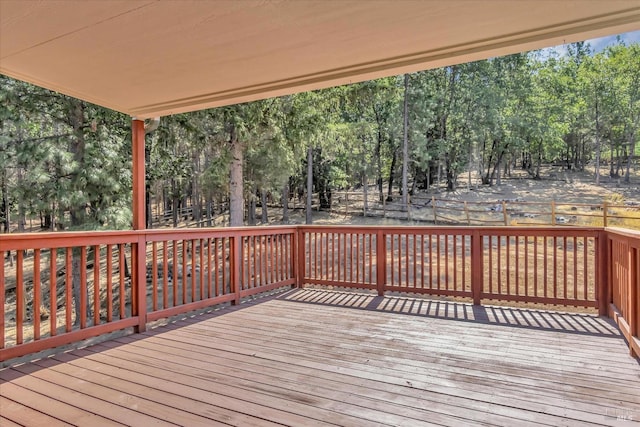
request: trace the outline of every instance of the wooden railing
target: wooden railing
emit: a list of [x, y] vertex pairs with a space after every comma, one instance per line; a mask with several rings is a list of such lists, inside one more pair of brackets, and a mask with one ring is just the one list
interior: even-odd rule
[[607, 300], [610, 304], [608, 315], [615, 320], [629, 344], [632, 355], [640, 356], [640, 232], [619, 229], [607, 228], [607, 240], [605, 249], [608, 254], [609, 261], [608, 276], [607, 280], [610, 285], [608, 291]]
[[[241, 298], [280, 287], [295, 285], [294, 264], [296, 229], [292, 227], [269, 227], [271, 228], [162, 230], [80, 233], [4, 234], [0, 243], [0, 350], [0, 361], [132, 327], [142, 332], [150, 321], [226, 302], [238, 303]], [[6, 263], [7, 254], [15, 255], [15, 262]]]
[[580, 228], [510, 228], [416, 227], [348, 228], [313, 226], [301, 228], [304, 251], [299, 257], [302, 284], [330, 285], [344, 287], [374, 289], [381, 295], [388, 291], [449, 296], [468, 297], [478, 304], [483, 300], [496, 300], [598, 308], [598, 269], [601, 261], [597, 249], [600, 230]]
[[[137, 326], [140, 322], [136, 303], [136, 276], [131, 274], [135, 263], [131, 256], [137, 251], [138, 235], [133, 232], [15, 234], [3, 235], [0, 244], [1, 267], [0, 297], [3, 301], [0, 305], [0, 341], [2, 360], [47, 348], [66, 344], [129, 327]], [[5, 260], [7, 251], [15, 251], [16, 258], [14, 267], [7, 266]], [[14, 304], [6, 304], [7, 288], [14, 288]], [[5, 307], [14, 307], [11, 312], [5, 314]]]
[[[15, 234], [3, 235], [0, 241], [0, 335], [0, 361], [131, 327], [143, 332], [149, 322], [222, 303], [236, 304], [244, 297], [286, 286], [320, 285], [372, 290], [380, 294], [398, 292], [466, 298], [476, 304], [486, 301], [502, 301], [592, 308], [617, 320], [634, 353], [640, 353], [638, 342], [640, 297], [638, 292], [640, 233], [604, 228], [549, 227], [545, 228], [502, 227], [480, 228], [454, 227], [392, 227], [293, 226], [258, 228], [154, 230], [112, 232]], [[12, 263], [6, 261], [8, 253], [16, 257]]]

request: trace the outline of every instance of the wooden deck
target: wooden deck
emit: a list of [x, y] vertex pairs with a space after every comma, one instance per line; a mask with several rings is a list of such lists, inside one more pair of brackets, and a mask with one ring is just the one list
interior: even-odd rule
[[131, 335], [48, 358], [0, 370], [0, 426], [111, 425], [290, 425], [294, 426], [321, 425], [359, 426], [376, 425], [507, 425], [635, 425], [640, 418], [640, 367], [611, 320], [593, 316], [442, 302], [417, 299], [302, 289], [184, 319], [139, 335]]

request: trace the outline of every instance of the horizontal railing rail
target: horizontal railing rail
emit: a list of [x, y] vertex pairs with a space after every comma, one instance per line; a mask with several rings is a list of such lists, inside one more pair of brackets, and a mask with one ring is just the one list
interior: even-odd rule
[[0, 361], [90, 338], [130, 327], [143, 332], [148, 322], [225, 302], [238, 303], [243, 297], [295, 284], [295, 247], [297, 232], [295, 227], [270, 227], [257, 229], [217, 229], [163, 230], [5, 234], [0, 241], [0, 342]]
[[300, 241], [305, 246], [299, 269], [302, 273], [302, 284], [330, 285], [344, 287], [377, 289], [380, 294], [389, 291], [445, 296], [468, 297], [478, 304], [483, 300], [495, 300], [581, 307], [599, 307], [597, 283], [600, 261], [597, 250], [600, 229], [565, 227], [528, 228], [514, 227], [355, 227], [302, 226]]
[[[3, 261], [0, 265], [0, 299], [0, 359], [4, 360], [48, 348], [66, 344], [141, 324], [136, 304], [134, 255], [138, 242], [138, 235], [134, 232], [118, 232], [82, 233], [43, 233], [37, 238], [33, 234], [3, 235], [0, 244], [0, 256]], [[15, 255], [15, 261], [7, 266], [6, 257], [11, 250]], [[7, 304], [7, 290], [13, 290], [13, 304]]]
[[371, 290], [380, 294], [398, 292], [466, 298], [476, 304], [499, 301], [597, 309], [601, 315], [609, 315], [617, 321], [634, 354], [638, 354], [639, 309], [640, 233], [612, 228], [544, 227], [433, 227], [309, 226], [304, 225], [254, 228], [214, 228], [126, 231], [5, 234], [0, 241], [0, 323], [0, 361], [130, 327], [143, 332], [149, 322], [222, 303], [237, 304], [241, 298], [283, 287], [317, 285]]

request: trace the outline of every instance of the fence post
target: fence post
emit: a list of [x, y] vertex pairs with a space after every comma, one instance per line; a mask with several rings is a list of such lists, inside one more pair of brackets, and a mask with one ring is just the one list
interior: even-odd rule
[[345, 217], [348, 216], [349, 198], [349, 193], [347, 192], [345, 192]]
[[609, 243], [608, 234], [605, 230], [598, 233], [597, 252], [597, 263], [598, 273], [596, 278], [597, 280], [597, 292], [599, 316], [608, 316], [609, 305], [611, 304], [609, 288], [611, 285], [609, 281], [609, 272], [611, 265], [609, 255]]
[[386, 236], [382, 230], [378, 229], [376, 236], [376, 281], [378, 296], [383, 296], [385, 291], [386, 271]]
[[230, 269], [230, 276], [232, 292], [236, 297], [231, 302], [232, 305], [239, 305], [240, 301], [240, 292], [241, 288], [240, 281], [240, 263], [242, 262], [241, 255], [241, 247], [242, 237], [237, 234], [232, 235], [230, 262], [231, 262]]
[[466, 216], [467, 224], [468, 226], [472, 225], [470, 223], [470, 216], [468, 208], [468, 204], [466, 200], [464, 203], [464, 208]]
[[484, 275], [483, 268], [483, 256], [482, 237], [477, 229], [472, 232], [471, 241], [471, 256], [472, 282], [471, 280], [472, 289], [473, 305], [481, 305], [481, 296], [483, 288], [483, 279]]
[[603, 202], [603, 226], [606, 227], [608, 226], [608, 202], [604, 201], [606, 202]]
[[555, 226], [556, 224], [556, 211], [555, 200], [552, 200], [551, 203], [551, 222], [552, 226]]
[[383, 205], [383, 218], [387, 217], [386, 216], [386, 198], [383, 193], [382, 201]]
[[505, 201], [502, 201], [502, 208], [504, 220], [504, 225], [507, 226], [508, 224], [508, 216], [507, 212], [506, 203]]

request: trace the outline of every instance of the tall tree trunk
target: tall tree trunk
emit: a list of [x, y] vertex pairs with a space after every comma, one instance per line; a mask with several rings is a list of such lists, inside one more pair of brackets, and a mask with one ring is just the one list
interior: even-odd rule
[[192, 161], [193, 163], [193, 171], [194, 169], [191, 192], [192, 196], [192, 218], [196, 223], [196, 227], [201, 227], [202, 211], [201, 199], [200, 194], [200, 182], [199, 178], [200, 174], [200, 157], [198, 153], [194, 152]]
[[261, 220], [262, 224], [268, 224], [268, 217], [267, 196], [267, 192], [264, 188], [261, 191], [261, 208], [262, 206], [261, 215]]
[[610, 144], [610, 167], [609, 174], [611, 178], [615, 177], [616, 173], [614, 169], [614, 158], [616, 157], [614, 154], [614, 146], [612, 141]]
[[384, 198], [383, 191], [382, 166], [381, 155], [382, 135], [379, 122], [378, 123], [378, 130], [377, 141], [375, 150], [376, 162], [376, 182], [378, 190], [379, 196], [379, 202], [382, 203]]
[[362, 173], [362, 177], [363, 199], [363, 210], [364, 216], [367, 216], [368, 210], [368, 178], [365, 169]]
[[[73, 173], [78, 175], [84, 166], [85, 145], [84, 128], [84, 110], [82, 102], [78, 100], [71, 100], [69, 114], [69, 118], [73, 128], [73, 137], [70, 142], [70, 151], [73, 153], [77, 168]], [[72, 293], [74, 304], [75, 320], [74, 324], [79, 324], [81, 315], [80, 295], [83, 290], [81, 287], [87, 284], [82, 284], [80, 278], [80, 269], [86, 267], [81, 265], [80, 254], [80, 247], [74, 247], [72, 251]], [[77, 228], [85, 224], [86, 208], [82, 202], [77, 204], [73, 204], [69, 208], [72, 228]], [[83, 191], [81, 182], [77, 176], [73, 176], [72, 191]], [[90, 317], [89, 308], [90, 304], [87, 304], [87, 317]]]
[[145, 218], [146, 222], [145, 227], [149, 229], [153, 228], [153, 214], [152, 210], [151, 189], [151, 180], [149, 167], [151, 155], [151, 144], [145, 144], [145, 165], [146, 163], [145, 172], [145, 209], [146, 213]]
[[[17, 229], [19, 233], [25, 233], [26, 217], [25, 202], [23, 199], [22, 195], [20, 195], [17, 200], [18, 208], [18, 227]], [[17, 172], [17, 186], [22, 189], [24, 185], [23, 181], [24, 177], [24, 171], [22, 167], [18, 165]]]
[[10, 205], [8, 191], [8, 182], [6, 169], [2, 169], [2, 202], [0, 206], [0, 212], [3, 218], [3, 233], [9, 233], [10, 229]]
[[[8, 188], [6, 176], [6, 171], [4, 168], [2, 171], [2, 202], [0, 206], [3, 217], [3, 233], [9, 233], [10, 229], [10, 213], [8, 192]], [[10, 266], [13, 267], [13, 259], [11, 255], [11, 251], [7, 251], [6, 257], [9, 261]], [[0, 262], [6, 262], [3, 258]]]
[[[18, 208], [18, 215], [17, 219], [18, 225], [18, 233], [25, 233], [26, 218], [25, 207], [25, 202], [23, 195], [23, 191], [19, 191], [16, 200]], [[24, 188], [24, 169], [22, 166], [22, 162], [18, 162], [17, 167], [17, 187], [21, 189]], [[17, 131], [19, 141], [24, 138], [23, 134], [23, 130], [21, 126], [18, 126]]]
[[397, 159], [397, 151], [393, 150], [392, 156], [392, 160], [389, 175], [388, 181], [388, 185], [387, 202], [391, 202], [392, 200], [392, 194], [394, 175]]
[[585, 136], [581, 134], [580, 139], [581, 143], [580, 154], [580, 158], [579, 163], [580, 161], [579, 169], [580, 171], [584, 171], [586, 162], [587, 145]]
[[251, 226], [255, 226], [257, 222], [256, 219], [256, 200], [255, 191], [250, 194], [248, 212], [248, 224]]
[[626, 171], [624, 181], [626, 183], [630, 183], [630, 169], [635, 149], [635, 136], [633, 132], [629, 134], [629, 139], [628, 141], [629, 147], [626, 165]]
[[471, 142], [469, 142], [468, 159], [468, 166], [467, 164], [468, 171], [467, 190], [469, 191], [471, 188], [471, 184], [472, 176], [471, 172], [472, 168], [473, 153], [472, 148], [473, 150], [473, 146]]
[[241, 226], [244, 224], [244, 209], [243, 186], [243, 148], [238, 138], [236, 127], [232, 125], [230, 135], [231, 153], [230, 182], [230, 227]]
[[306, 213], [306, 224], [312, 224], [312, 201], [313, 179], [313, 149], [310, 145], [307, 154], [307, 190]]
[[213, 203], [210, 195], [208, 195], [206, 199], [206, 219], [207, 227], [212, 227], [212, 213]]
[[282, 221], [284, 225], [289, 223], [289, 211], [288, 207], [289, 197], [289, 186], [288, 182], [284, 184], [282, 191], [282, 199], [283, 213], [283, 217]]
[[403, 155], [402, 178], [402, 208], [404, 211], [408, 211], [408, 164], [409, 160], [408, 149], [408, 98], [409, 74], [404, 74], [404, 91], [403, 114]]
[[148, 229], [152, 229], [153, 227], [153, 218], [151, 202], [151, 198], [150, 194], [151, 194], [149, 181], [146, 181], [145, 190], [145, 198], [146, 220], [146, 228]]
[[174, 228], [177, 228], [178, 224], [179, 206], [179, 199], [177, 196], [177, 182], [173, 179], [171, 180], [172, 192], [171, 202], [172, 214], [172, 223]]
[[597, 97], [595, 106], [596, 110], [595, 114], [596, 130], [596, 147], [595, 170], [595, 182], [598, 186], [600, 183], [600, 172], [601, 150], [600, 130], [599, 123], [599, 105]]
[[167, 215], [167, 213], [170, 209], [171, 202], [166, 186], [166, 180], [163, 184], [162, 196], [163, 202], [163, 217]]
[[542, 142], [540, 142], [539, 146], [537, 163], [536, 168], [535, 176], [534, 177], [535, 179], [539, 179], [541, 178], [540, 174], [541, 170], [542, 158], [543, 151]]

